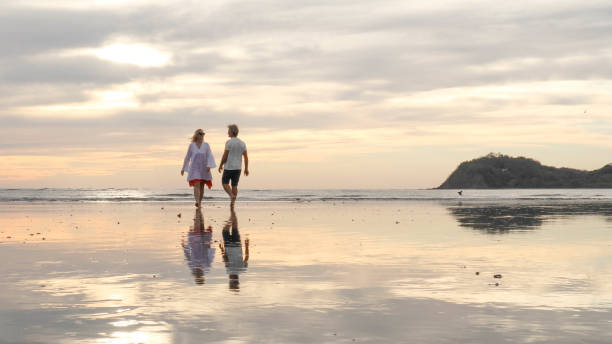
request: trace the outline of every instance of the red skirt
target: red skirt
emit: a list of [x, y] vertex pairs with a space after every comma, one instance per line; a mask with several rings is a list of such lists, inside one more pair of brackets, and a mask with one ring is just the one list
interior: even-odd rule
[[194, 179], [189, 181], [189, 186], [192, 187], [193, 187], [196, 182], [201, 182], [208, 186], [209, 189], [213, 188], [212, 187], [212, 181], [210, 180]]

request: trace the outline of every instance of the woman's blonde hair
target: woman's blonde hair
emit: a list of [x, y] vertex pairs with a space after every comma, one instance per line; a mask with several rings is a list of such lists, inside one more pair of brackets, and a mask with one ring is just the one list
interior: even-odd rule
[[201, 134], [203, 138], [204, 134], [204, 131], [201, 129], [197, 129], [194, 133], [191, 139], [191, 142], [196, 142], [199, 135]]

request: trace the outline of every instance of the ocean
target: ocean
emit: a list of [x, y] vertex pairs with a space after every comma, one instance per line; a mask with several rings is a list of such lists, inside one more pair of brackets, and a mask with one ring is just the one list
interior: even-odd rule
[[238, 202], [232, 207], [222, 190], [206, 190], [207, 201], [201, 209], [195, 208], [191, 189], [0, 189], [0, 261], [0, 343], [90, 344], [111, 343], [450, 343], [612, 343], [612, 190], [580, 189], [462, 190], [386, 190], [241, 190]]
[[[424, 201], [428, 200], [437, 201], [468, 201], [491, 202], [499, 201], [560, 200], [608, 201], [612, 200], [612, 189], [471, 189], [463, 190], [461, 195], [455, 190], [419, 189], [317, 189], [310, 190], [289, 189], [240, 189], [238, 201], [261, 202], [306, 202], [329, 201], [409, 201], [413, 200]], [[64, 188], [18, 189], [5, 188], [0, 190], [0, 203], [13, 202], [74, 202], [78, 203], [99, 202], [111, 203], [132, 202], [192, 202], [193, 198], [192, 189], [185, 188], [167, 189], [138, 189], [106, 188], [100, 189]], [[205, 190], [205, 201], [224, 201], [228, 199], [224, 191], [217, 189]]]

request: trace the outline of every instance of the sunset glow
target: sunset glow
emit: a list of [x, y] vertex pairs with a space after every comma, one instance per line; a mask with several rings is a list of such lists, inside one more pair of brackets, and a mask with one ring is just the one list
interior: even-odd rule
[[94, 54], [101, 59], [119, 63], [131, 64], [142, 67], [160, 67], [168, 63], [170, 59], [169, 54], [162, 53], [157, 50], [145, 45], [135, 44], [121, 44], [119, 43], [106, 46], [100, 49], [94, 50]]
[[[394, 1], [330, 4], [323, 13], [306, 3], [283, 4], [253, 3], [238, 8], [231, 0], [210, 5], [190, 2], [96, 1], [85, 7], [80, 1], [21, 1], [1, 6], [10, 32], [0, 58], [4, 66], [0, 105], [2, 121], [0, 149], [0, 187], [93, 186], [149, 186], [153, 179], [173, 187], [186, 185], [178, 172], [193, 130], [203, 128], [217, 161], [223, 153], [227, 124], [236, 123], [252, 157], [252, 175], [243, 182], [247, 188], [292, 188], [296, 179], [316, 188], [428, 188], [438, 186], [460, 162], [495, 152], [533, 158], [547, 165], [592, 170], [609, 163], [612, 155], [611, 80], [604, 70], [612, 54], [608, 46], [606, 2], [566, 2], [558, 8], [542, 2], [503, 8], [494, 3], [483, 4], [436, 1], [417, 5]], [[72, 171], [84, 178], [68, 183], [61, 171]], [[346, 184], [346, 174], [369, 183]], [[382, 178], [385, 169], [392, 169], [395, 179]]]

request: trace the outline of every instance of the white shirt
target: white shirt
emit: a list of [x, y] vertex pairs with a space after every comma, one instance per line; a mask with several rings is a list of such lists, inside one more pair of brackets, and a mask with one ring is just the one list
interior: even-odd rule
[[229, 151], [228, 155], [227, 160], [224, 167], [225, 170], [241, 170], [242, 166], [242, 156], [246, 149], [246, 144], [241, 140], [235, 137], [233, 137], [227, 141], [225, 145], [225, 150]]
[[183, 171], [188, 171], [187, 180], [190, 181], [195, 179], [212, 180], [212, 176], [209, 168], [215, 168], [216, 164], [209, 145], [203, 141], [199, 149], [195, 142], [191, 142], [184, 160]]
[[225, 248], [228, 261], [225, 263], [226, 267], [227, 274], [240, 274], [246, 270], [246, 265], [243, 259], [242, 250], [242, 246], [234, 245], [226, 245]]

